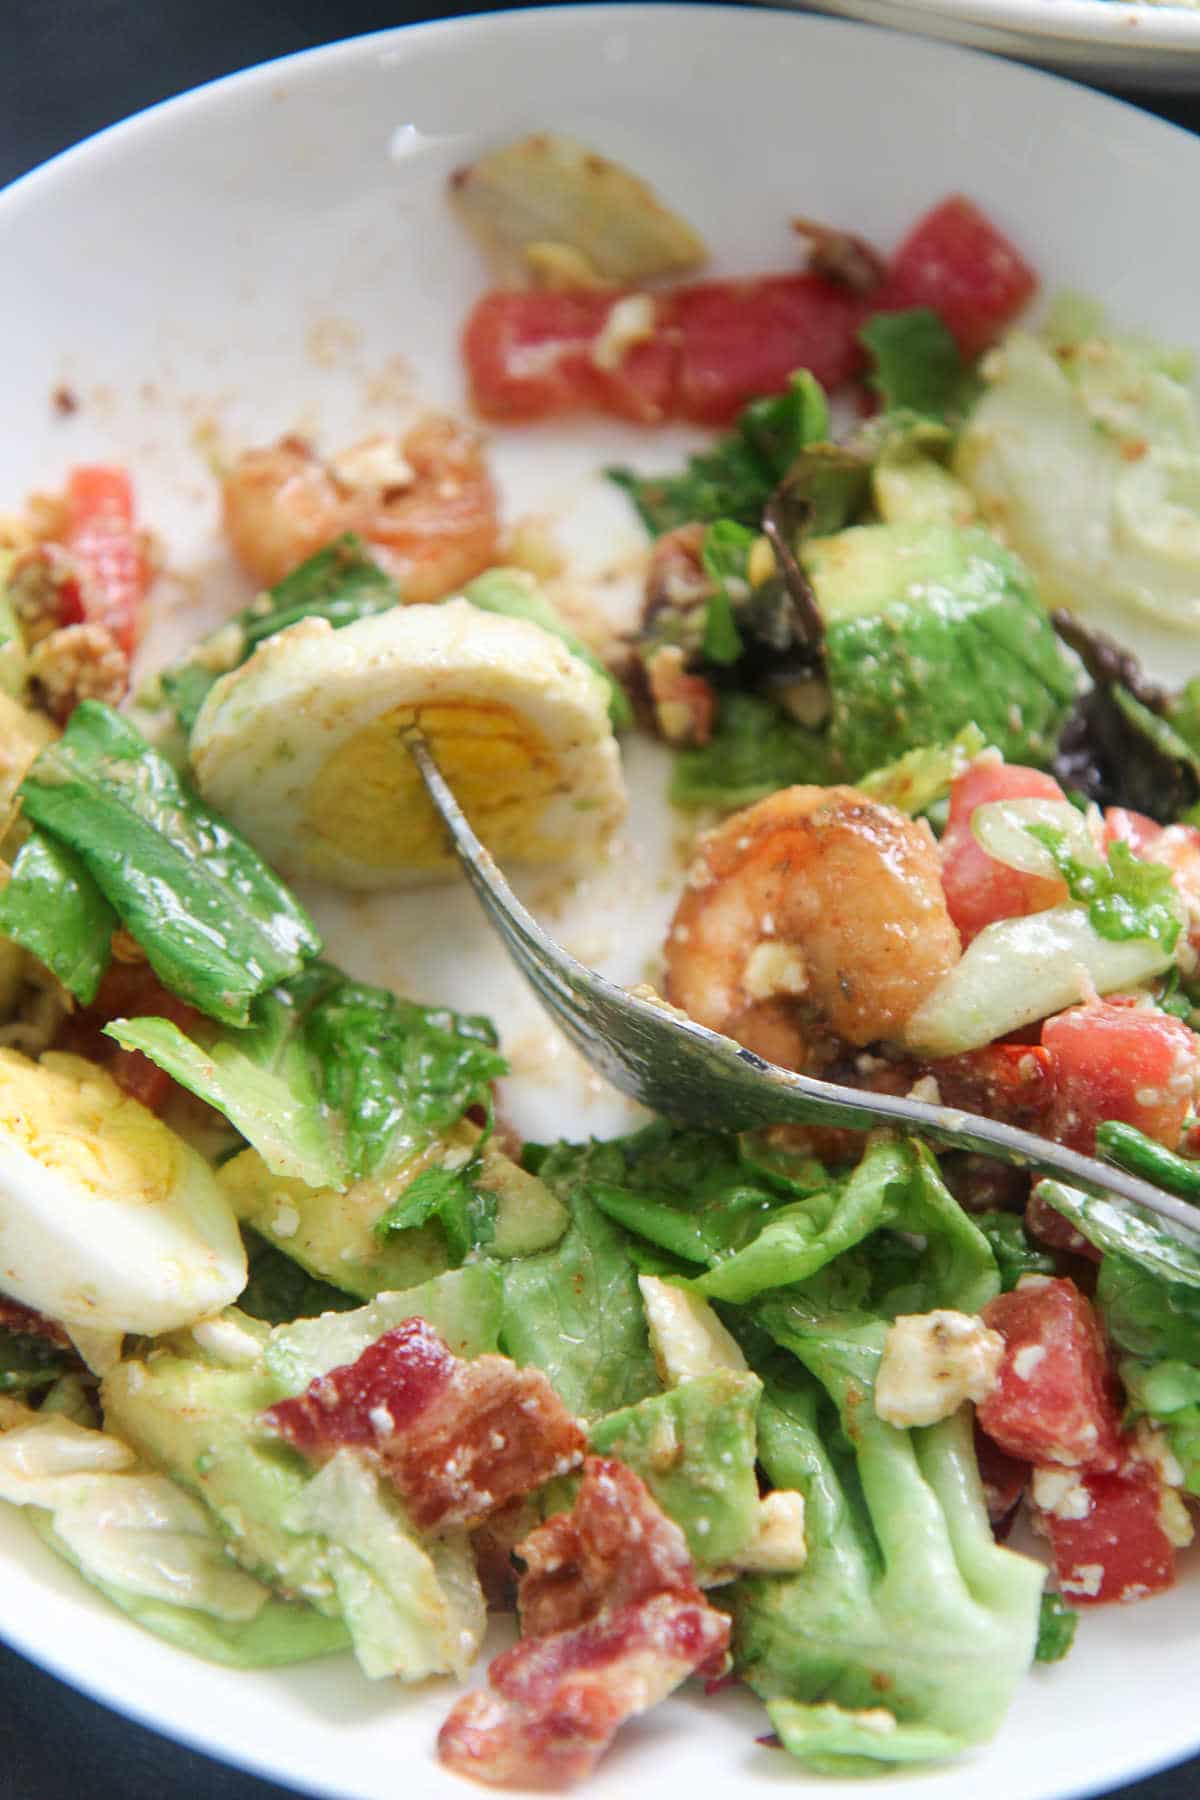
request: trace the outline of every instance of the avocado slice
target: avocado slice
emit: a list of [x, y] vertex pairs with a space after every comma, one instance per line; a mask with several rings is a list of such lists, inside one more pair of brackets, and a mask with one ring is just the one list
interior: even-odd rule
[[829, 743], [834, 770], [850, 780], [893, 760], [908, 748], [946, 741], [972, 722], [1008, 760], [1046, 765], [1079, 686], [1077, 665], [1058, 639], [1022, 564], [984, 530], [935, 521], [856, 525], [829, 537], [808, 540], [800, 550], [826, 627], [825, 660], [831, 699]]
[[703, 1580], [731, 1567], [757, 1534], [760, 1504], [756, 1473], [756, 1414], [762, 1384], [754, 1374], [725, 1368], [680, 1382], [676, 1387], [601, 1419], [590, 1430], [590, 1444], [594, 1453], [621, 1458], [642, 1478], [660, 1506], [682, 1529]]
[[[272, 1174], [258, 1151], [249, 1148], [222, 1166], [217, 1180], [239, 1218], [313, 1275], [363, 1299], [424, 1283], [449, 1268], [452, 1258], [438, 1223], [379, 1233], [376, 1225], [417, 1176], [449, 1154], [468, 1156], [481, 1138], [478, 1128], [463, 1120], [419, 1155], [381, 1175], [356, 1182], [343, 1192]], [[520, 1168], [489, 1138], [480, 1155], [479, 1184], [497, 1195], [494, 1234], [487, 1251], [497, 1257], [515, 1257], [550, 1247], [563, 1236], [569, 1219], [565, 1208], [540, 1180]]]

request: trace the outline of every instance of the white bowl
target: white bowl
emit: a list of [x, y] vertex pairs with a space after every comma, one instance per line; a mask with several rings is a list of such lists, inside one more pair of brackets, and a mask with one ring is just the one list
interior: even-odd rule
[[[639, 169], [700, 227], [729, 271], [791, 264], [793, 211], [845, 223], [887, 245], [949, 187], [970, 193], [1037, 261], [1049, 286], [1068, 283], [1106, 297], [1126, 321], [1199, 346], [1200, 240], [1188, 227], [1200, 187], [1200, 142], [1135, 111], [1008, 63], [841, 22], [750, 9], [614, 6], [488, 16], [389, 33], [289, 59], [207, 87], [103, 134], [18, 183], [0, 198], [0, 256], [4, 270], [5, 370], [0, 496], [7, 507], [85, 458], [125, 460], [136, 471], [145, 511], [193, 582], [167, 589], [150, 653], [159, 656], [235, 601], [236, 584], [218, 544], [203, 427], [244, 442], [299, 424], [327, 434], [396, 420], [414, 396], [461, 405], [456, 330], [484, 275], [443, 201], [446, 174], [475, 148], [541, 125], [566, 130]], [[907, 1800], [1055, 1800], [1116, 1785], [1200, 1747], [1191, 1673], [1200, 1657], [1200, 1572], [1192, 1566], [1170, 1596], [1086, 1617], [1071, 1660], [1029, 1678], [997, 1743], [955, 1766], [849, 1787], [805, 1776], [753, 1742], [764, 1716], [745, 1695], [689, 1693], [627, 1732], [588, 1790], [602, 1800], [651, 1784], [664, 1800], [752, 1800], [791, 1778], [804, 1795], [904, 1794]], [[464, 1796], [431, 1756], [449, 1688], [408, 1694], [364, 1682], [347, 1658], [264, 1675], [216, 1669], [171, 1650], [118, 1617], [7, 1513], [0, 1520], [4, 1635], [32, 1658], [114, 1706], [215, 1754], [308, 1790], [360, 1800]], [[528, 1072], [512, 1086], [512, 1103], [528, 1131], [565, 1135], [612, 1129], [624, 1114], [558, 1055], [461, 892], [362, 903], [317, 897], [334, 953], [357, 971], [462, 1005], [493, 1005]], [[684, 438], [593, 424], [499, 434], [494, 457], [511, 508], [558, 512], [586, 559], [618, 558], [640, 540], [623, 501], [594, 471], [618, 454], [667, 468]], [[638, 798], [628, 860], [596, 879], [561, 933], [620, 980], [636, 979], [670, 908], [658, 759], [638, 750], [631, 759]], [[1171, 671], [1200, 667], [1195, 645], [1156, 641], [1150, 648]], [[51, 403], [64, 381], [81, 403], [67, 419]]]
[[1169, 92], [1190, 92], [1200, 87], [1200, 11], [1183, 5], [1154, 4], [1152, 0], [1069, 0], [803, 0], [822, 10], [1012, 56], [1049, 68], [1117, 86]]

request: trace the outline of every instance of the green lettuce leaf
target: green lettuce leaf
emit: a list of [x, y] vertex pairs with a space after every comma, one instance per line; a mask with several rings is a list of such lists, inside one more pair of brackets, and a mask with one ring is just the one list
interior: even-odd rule
[[[874, 1713], [883, 1706], [903, 1727], [933, 1733], [912, 1754], [944, 1755], [987, 1738], [997, 1729], [1034, 1655], [1044, 1574], [1041, 1565], [994, 1544], [973, 1451], [969, 1408], [930, 1428], [903, 1432], [877, 1418], [871, 1399], [886, 1326], [876, 1320], [845, 1329], [834, 1319], [816, 1320], [800, 1332], [771, 1306], [762, 1309], [763, 1320], [792, 1354], [761, 1365], [766, 1387], [759, 1411], [759, 1456], [773, 1485], [798, 1489], [805, 1495], [808, 1562], [797, 1575], [747, 1577], [732, 1589], [735, 1667], [764, 1699]], [[790, 1747], [824, 1771], [860, 1772], [866, 1747], [851, 1721], [811, 1735], [785, 1712], [781, 1722], [797, 1726]], [[881, 1730], [875, 1754], [885, 1757], [893, 1741], [903, 1757], [906, 1741]]]
[[1095, 1294], [1109, 1335], [1118, 1348], [1145, 1360], [1171, 1360], [1200, 1365], [1200, 1287], [1164, 1278], [1141, 1262], [1110, 1250], [1102, 1259]]
[[401, 1001], [392, 992], [349, 980], [330, 965], [316, 962], [300, 976], [256, 1000], [246, 1031], [206, 1032], [201, 1042], [161, 1018], [113, 1021], [105, 1030], [126, 1048], [139, 1049], [200, 1098], [221, 1111], [262, 1157], [273, 1174], [297, 1178], [316, 1188], [343, 1189], [417, 1153], [489, 1095], [489, 1082], [507, 1068], [486, 1020]]
[[402, 597], [393, 581], [367, 554], [360, 539], [348, 532], [291, 571], [279, 584], [263, 593], [253, 604], [195, 646], [186, 657], [159, 676], [161, 691], [186, 733], [190, 733], [210, 689], [222, 675], [240, 666], [261, 642], [305, 618], [324, 618], [336, 629], [397, 605]]
[[247, 1226], [242, 1227], [248, 1258], [248, 1282], [237, 1302], [238, 1308], [253, 1317], [274, 1325], [337, 1311], [347, 1311], [360, 1305], [356, 1297], [314, 1276]]
[[972, 1214], [973, 1224], [987, 1239], [995, 1258], [1003, 1292], [1011, 1291], [1024, 1274], [1055, 1274], [1058, 1266], [1054, 1257], [1029, 1236], [1020, 1215], [997, 1211]]
[[938, 315], [925, 307], [905, 311], [875, 314], [861, 329], [858, 336], [873, 358], [873, 371], [868, 378], [888, 410], [904, 409], [938, 420], [961, 408], [964, 397], [965, 367], [955, 339]]
[[644, 477], [627, 468], [609, 468], [608, 476], [628, 492], [649, 532], [656, 536], [689, 522], [728, 519], [757, 531], [768, 496], [804, 446], [828, 437], [829, 418], [824, 393], [812, 376], [800, 370], [783, 394], [751, 403], [741, 414], [733, 431], [719, 439], [711, 450], [691, 457], [684, 472], [674, 476]]
[[1037, 1194], [1066, 1218], [1092, 1245], [1106, 1253], [1115, 1253], [1162, 1282], [1176, 1284], [1200, 1290], [1200, 1248], [1164, 1228], [1154, 1215], [1128, 1201], [1117, 1202], [1047, 1179], [1038, 1183]]
[[567, 1206], [572, 1223], [555, 1248], [506, 1262], [502, 1269], [505, 1305], [500, 1347], [518, 1363], [543, 1368], [568, 1409], [591, 1420], [661, 1391], [637, 1281], [638, 1270], [625, 1233], [596, 1206], [587, 1193], [589, 1164], [606, 1146], [563, 1144], [526, 1154], [526, 1163]]
[[110, 937], [117, 922], [115, 913], [79, 858], [73, 852], [41, 831], [34, 830], [20, 849], [7, 884], [0, 893], [0, 932], [36, 956], [84, 1006], [94, 1000], [110, 958]]
[[441, 1223], [452, 1258], [459, 1264], [474, 1251], [485, 1250], [494, 1240], [498, 1197], [480, 1183], [481, 1164], [478, 1152], [462, 1168], [430, 1167], [420, 1172], [378, 1220], [373, 1229], [383, 1237], [393, 1232], [418, 1227], [435, 1218]]
[[681, 750], [675, 758], [670, 789], [671, 802], [684, 809], [708, 807], [731, 810], [746, 806], [786, 786], [807, 783], [825, 784], [832, 779], [827, 738], [795, 722], [765, 697], [729, 690], [721, 694], [714, 734], [706, 746]]
[[97, 701], [84, 701], [74, 712], [62, 737], [41, 752], [20, 786], [24, 813], [58, 842], [75, 852], [115, 913], [141, 944], [153, 969], [166, 986], [209, 1016], [231, 1025], [248, 1025], [252, 999], [298, 971], [321, 947], [313, 923], [250, 845], [184, 787], [174, 769], [124, 718]]

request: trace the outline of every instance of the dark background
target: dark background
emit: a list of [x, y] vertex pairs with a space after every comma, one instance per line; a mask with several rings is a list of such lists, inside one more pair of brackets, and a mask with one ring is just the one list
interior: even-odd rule
[[[503, 9], [484, 0], [381, 5], [357, 0], [0, 0], [0, 186], [92, 131], [162, 99], [244, 66], [345, 37], [412, 21]], [[46, 1676], [0, 1645], [0, 1800], [237, 1800], [291, 1800], [289, 1790], [236, 1773], [118, 1718]], [[1122, 1790], [1120, 1800], [1200, 1800], [1199, 1761]], [[1159, 95], [1131, 99], [1177, 124], [1200, 130], [1200, 98]], [[1200, 1686], [1200, 1671], [1180, 1668], [1179, 1680]], [[1097, 1695], [1097, 1705], [1120, 1704], [1120, 1695]], [[402, 1764], [397, 1766], [397, 1797], [403, 1793]], [[3, 274], [0, 270], [0, 324], [3, 317]], [[802, 1800], [804, 1779], [797, 1777], [796, 1797]]]

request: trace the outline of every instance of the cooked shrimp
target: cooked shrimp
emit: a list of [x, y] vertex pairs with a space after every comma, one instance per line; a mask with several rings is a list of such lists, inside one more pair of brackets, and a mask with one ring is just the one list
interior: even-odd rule
[[445, 417], [430, 415], [416, 424], [403, 439], [375, 436], [325, 462], [304, 439], [286, 436], [273, 446], [244, 452], [223, 482], [224, 521], [233, 549], [248, 571], [265, 586], [274, 585], [290, 570], [344, 531], [358, 532], [394, 576], [407, 602], [427, 602], [451, 592], [497, 560], [499, 524], [497, 498], [477, 434]]
[[727, 1034], [771, 1060], [799, 1069], [825, 1059], [842, 1043], [857, 1046], [899, 1038], [903, 1025], [962, 952], [941, 888], [936, 844], [927, 824], [914, 821], [848, 787], [799, 786], [784, 790], [733, 816], [704, 839], [666, 938], [666, 996], [699, 1022]]

